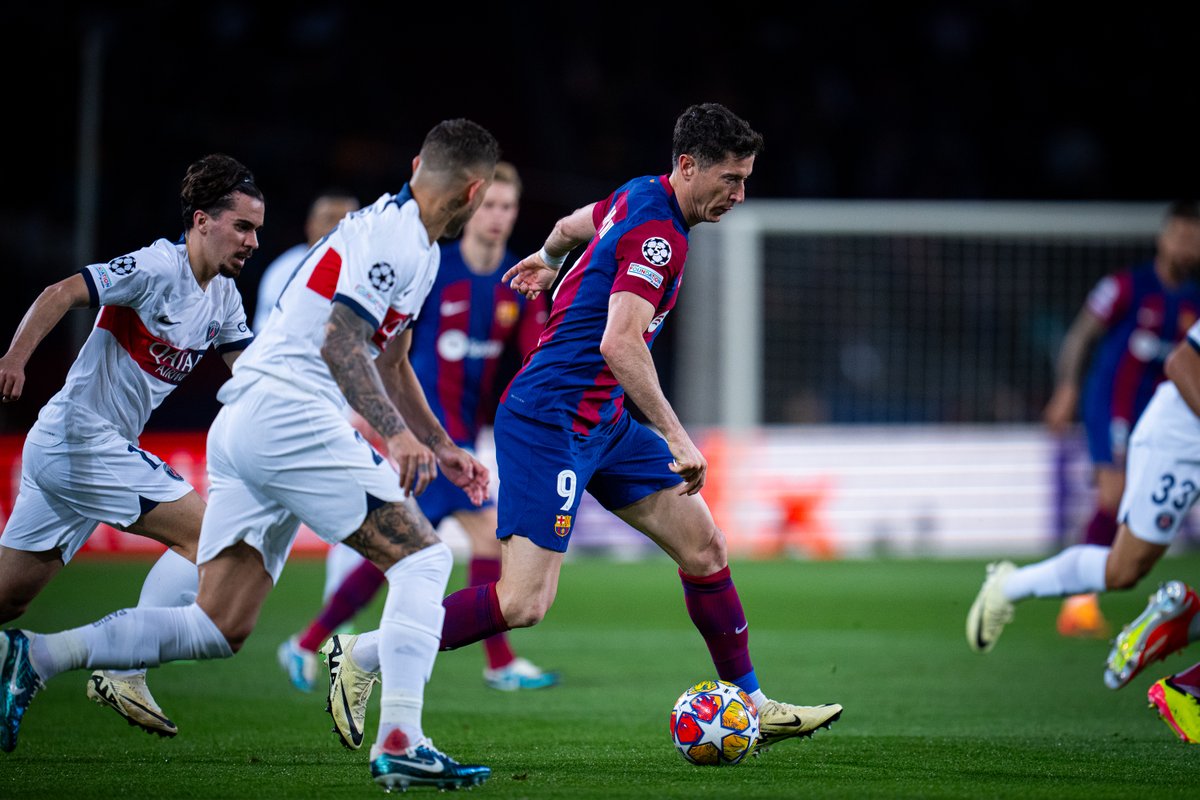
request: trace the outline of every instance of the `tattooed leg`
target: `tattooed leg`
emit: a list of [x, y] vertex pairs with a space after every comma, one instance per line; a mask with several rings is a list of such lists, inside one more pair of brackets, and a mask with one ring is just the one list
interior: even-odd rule
[[440, 541], [429, 522], [416, 507], [412, 500], [402, 503], [387, 503], [370, 512], [360, 528], [344, 540], [344, 544], [350, 546], [385, 571], [394, 563]]

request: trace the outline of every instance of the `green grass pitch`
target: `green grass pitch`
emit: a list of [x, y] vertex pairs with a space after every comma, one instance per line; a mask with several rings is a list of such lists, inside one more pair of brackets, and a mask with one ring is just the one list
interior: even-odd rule
[[[1100, 680], [1108, 642], [1063, 639], [1053, 631], [1057, 600], [1026, 601], [992, 654], [970, 653], [963, 632], [965, 616], [983, 575], [983, 561], [734, 561], [733, 570], [749, 620], [754, 663], [767, 694], [796, 703], [841, 702], [846, 709], [840, 722], [809, 740], [788, 742], [734, 768], [701, 768], [686, 764], [670, 745], [666, 724], [672, 704], [685, 687], [713, 674], [706, 650], [686, 615], [674, 566], [663, 558], [632, 563], [580, 557], [565, 564], [557, 603], [540, 627], [512, 634], [518, 652], [563, 674], [562, 686], [533, 693], [500, 693], [483, 687], [479, 647], [439, 655], [426, 697], [425, 728], [438, 746], [460, 759], [491, 765], [494, 776], [471, 796], [503, 798], [1067, 798], [1200, 797], [1200, 749], [1178, 742], [1145, 703], [1151, 681], [1200, 660], [1200, 647], [1154, 665], [1125, 689], [1111, 692]], [[322, 691], [304, 695], [289, 687], [273, 656], [278, 642], [307, 622], [319, 603], [323, 562], [296, 558], [286, 569], [244, 651], [228, 661], [168, 665], [151, 673], [151, 688], [182, 731], [173, 741], [153, 738], [85, 699], [83, 670], [56, 677], [31, 705], [15, 753], [0, 755], [0, 798], [343, 798], [380, 796], [369, 778], [365, 751], [344, 751], [331, 731]], [[134, 605], [148, 562], [81, 559], [67, 567], [18, 624], [36, 631], [88, 623], [111, 610]], [[1200, 578], [1200, 555], [1170, 556], [1135, 591], [1104, 596], [1101, 606], [1117, 626], [1136, 616], [1159, 580]], [[375, 627], [379, 599], [355, 621], [360, 629]], [[372, 702], [368, 740], [376, 721], [377, 697]], [[457, 566], [451, 586], [461, 585], [462, 565]]]

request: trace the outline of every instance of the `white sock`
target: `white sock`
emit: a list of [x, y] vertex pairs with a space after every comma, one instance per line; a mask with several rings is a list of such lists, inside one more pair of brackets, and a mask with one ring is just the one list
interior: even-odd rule
[[221, 632], [200, 607], [194, 604], [181, 607], [123, 609], [113, 613], [94, 623], [58, 633], [31, 635], [30, 659], [34, 668], [45, 681], [62, 672], [78, 668], [99, 669], [142, 669], [175, 660], [230, 657], [233, 653]]
[[351, 654], [354, 661], [361, 669], [371, 672], [380, 672], [379, 652], [378, 647], [380, 630], [376, 630], [357, 635]]
[[335, 544], [329, 548], [326, 558], [325, 580], [322, 601], [326, 604], [348, 575], [366, 559], [354, 549], [344, 544]]
[[[198, 570], [195, 564], [169, 548], [158, 559], [148, 574], [143, 584], [138, 603], [138, 608], [170, 607], [185, 606], [194, 602], [198, 591]], [[120, 676], [144, 674], [144, 670], [112, 670], [113, 674]]]
[[1018, 601], [1033, 597], [1059, 597], [1082, 594], [1106, 592], [1105, 567], [1111, 548], [1097, 545], [1077, 545], [1067, 548], [1055, 556], [1021, 568], [1013, 572], [1006, 581], [1003, 587], [1004, 596], [1011, 601]]
[[[425, 684], [429, 680], [440, 643], [444, 610], [442, 602], [453, 563], [453, 556], [448, 546], [440, 542], [401, 560], [387, 570], [388, 588], [378, 636], [378, 651], [381, 677], [380, 722], [375, 747], [395, 750], [398, 741], [414, 747], [423, 739], [421, 716]], [[403, 736], [389, 737], [397, 728]]]

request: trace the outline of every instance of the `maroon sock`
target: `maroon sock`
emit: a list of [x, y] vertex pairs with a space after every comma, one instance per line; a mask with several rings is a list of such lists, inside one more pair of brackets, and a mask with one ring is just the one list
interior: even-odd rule
[[370, 562], [364, 560], [359, 566], [349, 573], [329, 599], [319, 615], [302, 635], [298, 643], [301, 648], [314, 652], [328, 639], [339, 626], [348, 620], [369, 603], [386, 579], [383, 571]]
[[491, 582], [481, 585], [468, 587], [446, 597], [443, 602], [445, 613], [440, 650], [449, 650], [473, 643], [510, 629], [503, 617], [496, 590], [496, 583]]
[[1109, 547], [1113, 544], [1118, 528], [1115, 512], [1098, 507], [1085, 528], [1084, 543]]
[[747, 621], [728, 566], [714, 574], [704, 577], [695, 577], [679, 571], [683, 587], [686, 606], [690, 617], [704, 639], [720, 679], [735, 683], [753, 672], [748, 646]]
[[1187, 669], [1170, 677], [1170, 681], [1178, 688], [1200, 699], [1200, 662]]
[[[498, 582], [501, 572], [501, 561], [496, 558], [473, 557], [469, 560], [467, 575], [467, 586], [473, 586]], [[490, 669], [498, 669], [508, 665], [514, 660], [515, 656], [505, 633], [499, 633], [484, 639], [483, 644], [487, 664]]]

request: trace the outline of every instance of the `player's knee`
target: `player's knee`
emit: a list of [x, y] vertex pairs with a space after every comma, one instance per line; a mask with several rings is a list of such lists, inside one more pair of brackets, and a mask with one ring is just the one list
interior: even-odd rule
[[9, 622], [22, 616], [27, 610], [33, 598], [21, 598], [8, 597], [4, 598], [0, 598], [0, 624]]
[[554, 598], [547, 598], [535, 595], [521, 595], [510, 599], [506, 602], [502, 602], [502, 612], [505, 621], [510, 628], [518, 628], [531, 627], [541, 622], [549, 610]]
[[213, 621], [230, 650], [234, 653], [239, 652], [253, 631], [253, 621], [224, 619]]
[[222, 633], [228, 646], [233, 653], [239, 653], [252, 631], [238, 627], [227, 632], [222, 629]]
[[728, 564], [728, 553], [725, 539], [720, 530], [714, 527], [710, 536], [699, 546], [688, 552], [681, 554], [680, 566], [686, 574], [697, 576], [704, 576], [713, 574], [725, 568]]

